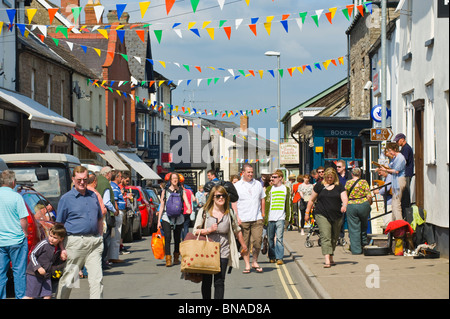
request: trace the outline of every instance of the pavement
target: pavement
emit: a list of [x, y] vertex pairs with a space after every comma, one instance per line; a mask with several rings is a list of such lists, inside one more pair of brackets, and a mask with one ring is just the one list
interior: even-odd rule
[[[304, 274], [311, 286], [321, 299], [449, 299], [449, 260], [445, 258], [430, 259], [426, 258], [418, 259], [411, 256], [396, 256], [392, 254], [381, 256], [375, 256], [353, 255], [349, 250], [349, 245], [336, 247], [334, 258], [336, 265], [329, 268], [323, 268], [324, 260], [320, 247], [317, 243], [318, 235], [310, 236], [314, 243], [313, 247], [307, 248], [304, 243], [309, 229], [305, 228], [305, 235], [301, 235], [297, 230], [285, 231], [284, 235], [285, 255], [289, 255]], [[349, 242], [347, 233], [345, 239]]]

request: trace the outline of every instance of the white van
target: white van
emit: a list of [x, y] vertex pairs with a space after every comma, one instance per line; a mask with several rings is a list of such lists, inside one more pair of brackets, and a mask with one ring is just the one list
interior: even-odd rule
[[56, 210], [61, 196], [71, 189], [72, 185], [72, 172], [75, 167], [81, 165], [79, 159], [73, 155], [56, 153], [17, 153], [15, 154], [0, 154], [0, 158], [5, 162], [9, 169], [13, 170], [16, 174], [16, 179], [18, 183], [31, 183], [33, 188], [49, 200]]

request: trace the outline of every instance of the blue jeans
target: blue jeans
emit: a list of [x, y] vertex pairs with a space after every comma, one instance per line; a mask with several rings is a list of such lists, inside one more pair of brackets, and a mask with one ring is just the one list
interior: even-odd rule
[[[276, 221], [269, 221], [268, 224], [268, 230], [267, 228], [269, 245], [268, 255], [269, 259], [278, 259], [282, 260], [284, 255], [284, 246], [283, 241], [285, 221], [283, 220]], [[276, 240], [274, 239], [276, 235]]]
[[21, 299], [25, 296], [26, 286], [26, 273], [28, 250], [28, 245], [26, 237], [22, 243], [16, 245], [10, 246], [0, 247], [0, 299], [6, 299], [7, 272], [9, 268], [10, 262], [12, 263], [12, 269], [14, 278], [14, 282], [15, 294], [16, 299]]

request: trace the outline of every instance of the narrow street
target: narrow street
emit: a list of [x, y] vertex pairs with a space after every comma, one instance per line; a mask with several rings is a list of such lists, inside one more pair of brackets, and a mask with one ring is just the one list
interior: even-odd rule
[[[151, 237], [145, 237], [140, 241], [135, 241], [124, 246], [132, 253], [120, 256], [126, 263], [113, 265], [111, 269], [104, 271], [104, 299], [110, 299], [202, 299], [201, 292], [201, 285], [182, 279], [179, 265], [167, 268], [164, 261], [155, 259], [151, 250]], [[227, 274], [225, 282], [225, 299], [250, 299], [254, 300], [269, 299], [313, 299], [318, 298], [311, 289], [292, 259], [285, 257], [285, 264], [280, 266], [268, 262], [267, 255], [263, 255], [260, 259], [260, 265], [264, 270], [263, 274], [253, 271], [249, 274], [243, 274], [244, 263], [241, 259], [240, 269], [233, 269], [231, 274]], [[80, 299], [89, 298], [88, 279], [80, 279], [80, 287], [72, 290], [71, 299]]]

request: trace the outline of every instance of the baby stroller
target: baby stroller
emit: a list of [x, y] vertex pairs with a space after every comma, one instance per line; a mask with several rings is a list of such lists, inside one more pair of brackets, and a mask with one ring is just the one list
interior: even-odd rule
[[316, 222], [312, 213], [310, 215], [310, 221], [311, 219], [309, 231], [306, 237], [305, 243], [305, 247], [310, 248], [314, 246], [314, 242], [312, 241], [311, 236], [317, 235], [319, 237], [317, 241], [319, 247], [321, 245], [319, 228]]

